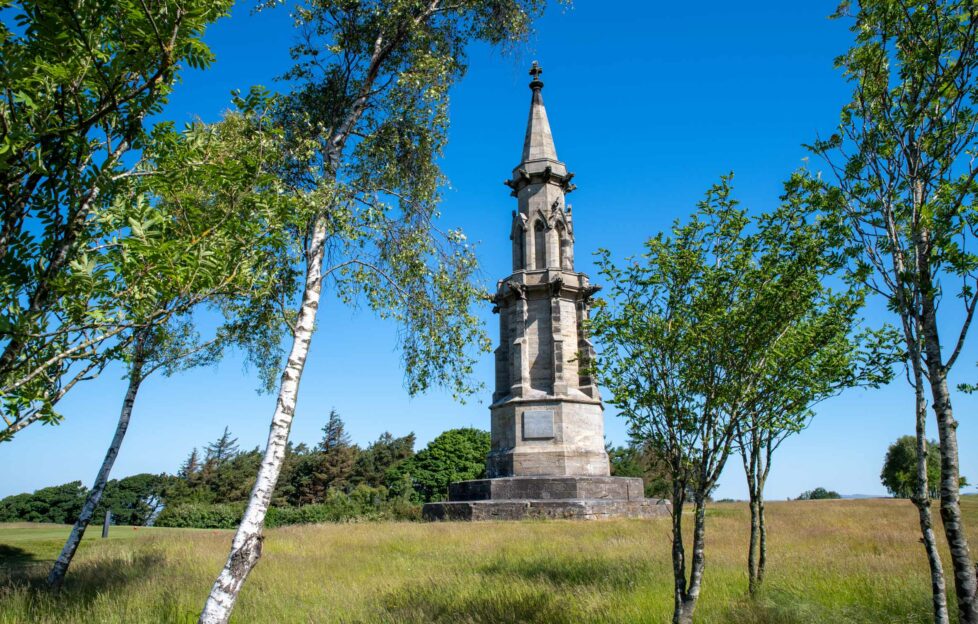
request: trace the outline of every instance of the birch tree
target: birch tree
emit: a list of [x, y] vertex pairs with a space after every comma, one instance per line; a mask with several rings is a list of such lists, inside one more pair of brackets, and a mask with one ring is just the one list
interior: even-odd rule
[[110, 205], [138, 164], [140, 151], [148, 139], [144, 120], [160, 111], [175, 83], [181, 64], [203, 69], [213, 58], [201, 39], [205, 26], [227, 13], [231, 0], [16, 0], [4, 3], [5, 18], [0, 24], [0, 190], [3, 212], [0, 223], [0, 408], [5, 422], [0, 441], [33, 422], [55, 423], [60, 418], [53, 406], [78, 382], [93, 377], [125, 346], [113, 340], [128, 328], [119, 326], [122, 312], [114, 306], [118, 293], [95, 290], [87, 280], [72, 278], [79, 251], [86, 246], [101, 206]]
[[[278, 137], [264, 129], [262, 104], [267, 101], [257, 89], [246, 99], [237, 99], [245, 108], [213, 126], [194, 124], [181, 134], [167, 130], [154, 133], [157, 145], [147, 151], [148, 166], [141, 167], [130, 198], [140, 206], [117, 205], [100, 215], [99, 222], [106, 232], [97, 261], [101, 264], [90, 273], [125, 284], [116, 288], [127, 295], [117, 306], [127, 314], [123, 320], [134, 328], [123, 333], [128, 384], [115, 432], [84, 506], [46, 581], [53, 590], [61, 588], [73, 557], [101, 499], [130, 423], [137, 396], [144, 381], [158, 369], [168, 374], [216, 361], [236, 335], [232, 328], [237, 319], [230, 317], [209, 340], [202, 340], [194, 326], [193, 315], [202, 304], [227, 312], [252, 300], [274, 296], [278, 283], [280, 255], [272, 230], [280, 229], [283, 208], [275, 178], [266, 172], [268, 158], [281, 152], [272, 148]], [[89, 262], [85, 252], [78, 255], [82, 262]]]
[[[847, 222], [857, 259], [853, 275], [885, 299], [898, 320], [904, 340], [915, 398], [918, 447], [918, 494], [914, 499], [931, 567], [936, 621], [947, 621], [940, 611], [943, 574], [933, 539], [926, 479], [926, 394], [935, 413], [941, 455], [940, 514], [951, 557], [959, 622], [978, 624], [978, 579], [959, 504], [959, 448], [948, 376], [963, 349], [978, 301], [978, 256], [973, 252], [978, 216], [973, 206], [978, 172], [973, 158], [978, 147], [976, 100], [978, 93], [978, 6], [970, 0], [864, 0], [841, 5], [836, 17], [852, 18], [856, 44], [836, 61], [853, 87], [852, 101], [843, 108], [840, 124], [835, 133], [811, 146], [816, 154], [823, 156], [835, 185], [829, 192], [828, 204]], [[945, 299], [960, 302], [960, 310], [947, 311]]]
[[[832, 237], [821, 222], [808, 224], [799, 210], [788, 207], [753, 221], [732, 197], [728, 177], [712, 188], [688, 223], [675, 223], [670, 235], [660, 234], [646, 242], [644, 255], [618, 267], [607, 252], [600, 253], [598, 267], [608, 286], [607, 300], [598, 303], [591, 327], [601, 349], [595, 364], [597, 375], [629, 424], [634, 442], [650, 445], [662, 455], [671, 479], [673, 541], [674, 623], [690, 624], [702, 589], [705, 566], [706, 500], [738, 442], [746, 449], [761, 437], [744, 461], [749, 475], [764, 475], [765, 467], [752, 456], [789, 416], [796, 415], [822, 387], [818, 378], [804, 383], [800, 380], [811, 371], [844, 383], [850, 379], [847, 356], [841, 355], [863, 299], [858, 290], [832, 294], [821, 282], [840, 263], [833, 255]], [[693, 504], [692, 557], [688, 558], [683, 536], [684, 506]], [[763, 484], [754, 483], [754, 491], [762, 504]], [[794, 383], [793, 387], [778, 389], [780, 381]]]
[[414, 394], [434, 385], [448, 386], [459, 396], [470, 391], [471, 346], [488, 350], [488, 340], [469, 308], [481, 295], [470, 279], [476, 264], [471, 249], [460, 232], [442, 232], [435, 225], [441, 176], [436, 162], [446, 138], [448, 89], [463, 73], [467, 43], [511, 44], [526, 34], [532, 17], [540, 12], [544, 0], [371, 0], [360, 2], [326, 0], [299, 4], [293, 11], [302, 38], [292, 53], [298, 62], [286, 77], [297, 86], [281, 108], [281, 122], [288, 140], [288, 165], [280, 171], [290, 190], [305, 203], [307, 219], [294, 233], [302, 254], [302, 294], [290, 322], [292, 343], [281, 378], [266, 449], [244, 517], [233, 539], [227, 562], [216, 580], [200, 616], [201, 623], [226, 623], [243, 584], [260, 557], [264, 520], [282, 466], [303, 369], [307, 359], [324, 286], [341, 302], [360, 301], [383, 317], [399, 322], [407, 390]]
[[[751, 287], [742, 277], [750, 267], [751, 243], [742, 237], [748, 220], [729, 195], [727, 179], [711, 189], [688, 224], [675, 223], [670, 236], [660, 234], [646, 241], [644, 254], [619, 269], [606, 251], [599, 252], [598, 268], [607, 285], [607, 298], [597, 301], [591, 329], [601, 349], [593, 365], [599, 381], [610, 391], [610, 401], [628, 421], [631, 437], [638, 443], [648, 443], [661, 453], [671, 478], [672, 554], [674, 585], [674, 624], [690, 624], [702, 586], [705, 567], [705, 504], [730, 454], [743, 414], [723, 408], [731, 400], [726, 359], [735, 352], [725, 341], [744, 337], [746, 330], [743, 306], [735, 294]], [[683, 536], [684, 506], [689, 501], [693, 506], [692, 557], [688, 562]], [[748, 359], [755, 354], [738, 351], [738, 358]]]
[[813, 191], [802, 173], [788, 180], [781, 208], [758, 219], [758, 247], [749, 278], [763, 294], [763, 300], [778, 305], [777, 310], [760, 310], [765, 322], [774, 321], [770, 333], [781, 332], [776, 346], [742, 371], [742, 383], [753, 390], [742, 398], [746, 417], [737, 429], [736, 438], [749, 490], [750, 536], [747, 561], [750, 596], [757, 594], [765, 576], [767, 553], [764, 489], [770, 474], [774, 454], [785, 439], [804, 430], [813, 415], [813, 406], [854, 386], [876, 387], [889, 382], [900, 352], [895, 348], [896, 338], [892, 329], [860, 330], [858, 314], [866, 296], [861, 288], [845, 287], [834, 293], [826, 284], [831, 278], [840, 278], [845, 265], [841, 233], [833, 222], [807, 215]]

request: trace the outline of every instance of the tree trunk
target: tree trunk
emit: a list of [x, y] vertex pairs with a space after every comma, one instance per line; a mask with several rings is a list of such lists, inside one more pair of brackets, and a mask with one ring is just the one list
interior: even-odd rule
[[261, 556], [264, 521], [284, 459], [288, 437], [294, 415], [299, 384], [308, 353], [319, 305], [326, 230], [326, 219], [320, 215], [315, 221], [306, 260], [306, 276], [301, 306], [295, 326], [294, 338], [288, 361], [281, 378], [279, 394], [271, 425], [266, 449], [246, 511], [234, 537], [227, 562], [215, 582], [199, 618], [199, 624], [224, 624], [228, 622], [237, 597], [248, 575]]
[[920, 362], [917, 358], [913, 363], [914, 381], [916, 400], [916, 452], [917, 456], [915, 494], [912, 500], [918, 511], [923, 543], [928, 559], [931, 576], [933, 615], [935, 624], [949, 624], [949, 615], [947, 605], [945, 579], [930, 510], [931, 505], [927, 469], [927, 460], [928, 450], [926, 436], [926, 423], [927, 407], [924, 392], [924, 381]]
[[674, 477], [672, 485], [672, 558], [674, 578], [674, 609], [673, 624], [679, 624], [683, 621], [682, 616], [686, 592], [685, 552], [682, 533], [682, 517], [685, 500], [685, 485]]
[[766, 564], [766, 532], [765, 505], [763, 495], [763, 484], [759, 490], [758, 505], [759, 539], [759, 557], [756, 578], [756, 587], [759, 591], [764, 579]]
[[697, 493], [695, 503], [694, 515], [693, 552], [688, 587], [681, 598], [681, 601], [677, 595], [676, 608], [673, 620], [675, 624], [692, 624], [696, 604], [700, 591], [705, 564], [705, 496]]
[[143, 378], [142, 373], [145, 360], [145, 334], [140, 333], [134, 345], [134, 357], [129, 373], [129, 382], [114, 435], [85, 503], [59, 556], [52, 567], [47, 578], [47, 585], [54, 590], [59, 590], [63, 585], [67, 571], [104, 492], [113, 466], [128, 428], [134, 403]]
[[[975, 562], [972, 558], [960, 510], [958, 446], [956, 434], [957, 423], [954, 418], [947, 382], [947, 369], [943, 363], [934, 302], [931, 291], [922, 294], [922, 314], [921, 324], [924, 340], [925, 359], [931, 389], [933, 408], [937, 418], [941, 457], [941, 489], [940, 510], [945, 534], [950, 550], [954, 573], [958, 612], [960, 624], [978, 624], [978, 603], [975, 598], [978, 591]], [[929, 274], [922, 276], [929, 285]]]
[[762, 584], [766, 559], [766, 529], [764, 525], [764, 506], [763, 491], [773, 451], [770, 439], [761, 435], [761, 426], [755, 423], [749, 434], [749, 444], [745, 435], [739, 439], [749, 493], [750, 533], [748, 555], [748, 592], [751, 597], [756, 596]]
[[693, 615], [695, 606], [695, 602], [688, 599], [686, 599], [677, 607], [677, 611], [674, 620], [675, 624], [693, 624]]
[[758, 558], [758, 552], [760, 548], [760, 510], [754, 492], [752, 488], [749, 494], [750, 498], [749, 504], [750, 514], [750, 538], [748, 555], [749, 591], [750, 596], [755, 596], [759, 587], [758, 574], [759, 569]]

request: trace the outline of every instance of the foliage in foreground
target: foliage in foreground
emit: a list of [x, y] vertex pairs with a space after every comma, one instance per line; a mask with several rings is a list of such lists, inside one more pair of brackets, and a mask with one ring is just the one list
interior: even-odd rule
[[[847, 225], [852, 278], [881, 295], [902, 332], [910, 381], [915, 390], [917, 464], [914, 500], [918, 507], [922, 541], [928, 553], [932, 577], [934, 622], [947, 624], [953, 610], [962, 624], [978, 624], [978, 573], [959, 505], [959, 445], [951, 380], [978, 306], [978, 255], [974, 250], [978, 231], [978, 168], [974, 157], [978, 148], [978, 4], [971, 0], [843, 0], [835, 17], [849, 17], [854, 43], [835, 63], [852, 87], [852, 98], [842, 109], [837, 128], [810, 146], [828, 168], [825, 209]], [[926, 459], [927, 411], [935, 415], [941, 456], [940, 506], [941, 528], [950, 548], [956, 604], [945, 599], [946, 583], [931, 514]], [[821, 173], [814, 182], [823, 186]], [[960, 390], [975, 389], [964, 383]]]
[[[888, 332], [857, 332], [864, 293], [857, 289], [832, 290], [823, 283], [841, 269], [836, 234], [829, 221], [808, 218], [804, 211], [806, 199], [787, 186], [782, 206], [770, 213], [754, 216], [737, 205], [728, 176], [712, 187], [693, 215], [647, 241], [642, 255], [617, 264], [606, 250], [599, 253], [598, 270], [608, 284], [608, 295], [596, 303], [591, 330], [602, 346], [593, 370], [628, 423], [631, 438], [656, 450], [671, 480], [675, 593], [675, 624], [691, 624], [705, 571], [704, 505], [733, 450], [740, 447], [750, 488], [752, 536], [748, 559], [751, 594], [762, 581], [766, 559], [763, 490], [775, 449], [785, 437], [805, 427], [815, 403], [854, 385], [878, 385], [889, 380]], [[688, 559], [682, 537], [684, 503], [693, 503], [693, 540]]]

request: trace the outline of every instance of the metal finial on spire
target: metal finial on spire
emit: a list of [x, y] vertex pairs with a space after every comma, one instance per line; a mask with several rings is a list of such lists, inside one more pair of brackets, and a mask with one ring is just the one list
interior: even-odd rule
[[544, 72], [542, 68], [537, 61], [533, 61], [529, 74], [532, 78], [530, 85], [531, 89], [542, 88], [543, 83], [540, 79], [540, 75]]
[[543, 101], [542, 91], [543, 83], [539, 78], [543, 71], [538, 62], [534, 60], [529, 73], [533, 80], [529, 85], [532, 91], [532, 95], [529, 118], [525, 137], [523, 154], [521, 162], [526, 163], [531, 161], [546, 160], [558, 162], [556, 151], [549, 123]]

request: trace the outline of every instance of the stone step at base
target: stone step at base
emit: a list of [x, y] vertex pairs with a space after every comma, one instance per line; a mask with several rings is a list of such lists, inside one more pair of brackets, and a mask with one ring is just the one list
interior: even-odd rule
[[670, 515], [671, 505], [667, 500], [644, 499], [640, 500], [578, 499], [514, 499], [503, 500], [451, 501], [425, 504], [422, 510], [423, 519], [430, 521], [474, 521], [540, 519], [563, 519], [596, 520], [620, 518], [652, 518]]
[[465, 481], [449, 484], [449, 502], [490, 500], [558, 500], [571, 499], [644, 500], [644, 488], [641, 478], [600, 476], [519, 476]]

